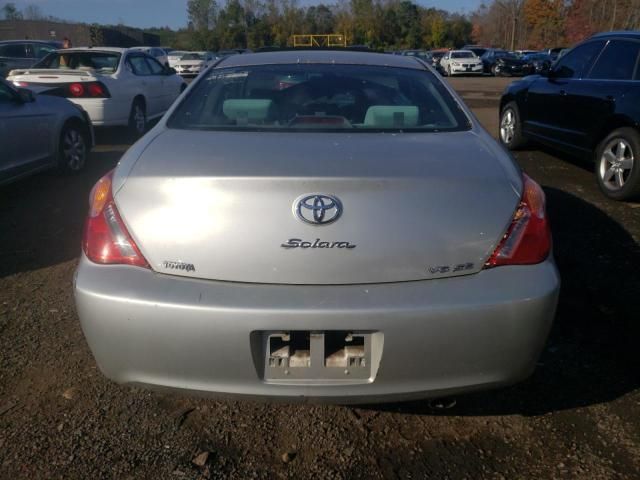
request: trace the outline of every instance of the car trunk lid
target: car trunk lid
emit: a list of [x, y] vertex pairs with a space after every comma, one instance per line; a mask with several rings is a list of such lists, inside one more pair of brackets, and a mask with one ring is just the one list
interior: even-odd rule
[[[499, 153], [474, 132], [420, 134], [216, 132], [169, 130], [158, 136], [144, 151], [115, 197], [118, 208], [133, 238], [154, 270], [164, 273], [215, 280], [287, 284], [341, 284], [395, 282], [471, 274], [479, 271], [502, 237], [519, 202], [520, 183], [495, 156]], [[327, 206], [334, 197], [342, 204], [342, 216], [333, 222], [318, 226], [302, 221], [296, 213], [299, 199], [309, 197], [307, 203], [313, 206], [317, 194]], [[305, 215], [313, 220], [313, 209], [305, 209]]]

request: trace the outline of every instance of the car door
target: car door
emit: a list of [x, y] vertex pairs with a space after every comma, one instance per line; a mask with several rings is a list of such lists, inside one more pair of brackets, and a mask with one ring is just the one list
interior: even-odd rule
[[576, 113], [567, 110], [567, 94], [573, 83], [580, 81], [604, 46], [605, 42], [601, 39], [582, 44], [571, 51], [556, 64], [546, 77], [541, 77], [533, 81], [528, 90], [527, 94], [525, 111], [522, 113], [525, 132], [541, 139], [562, 145], [571, 146], [576, 134]]
[[0, 81], [0, 143], [3, 147], [0, 157], [0, 182], [6, 178], [38, 167], [50, 162], [53, 154], [53, 130], [55, 123], [54, 113], [44, 110], [35, 102], [26, 102], [19, 96], [17, 91]]
[[141, 91], [145, 97], [146, 101], [147, 116], [152, 117], [163, 111], [162, 108], [162, 86], [157, 75], [153, 75], [146, 54], [140, 53], [133, 53], [128, 56], [127, 61], [130, 66], [132, 72], [137, 83], [138, 91]]
[[615, 39], [608, 41], [585, 78], [579, 81], [575, 81], [568, 85], [566, 98], [567, 110], [573, 112], [574, 122], [570, 142], [577, 147], [586, 151], [590, 151], [598, 140], [601, 132], [608, 128], [607, 124], [616, 112], [623, 113], [629, 90], [638, 82], [633, 80], [637, 67], [640, 55], [640, 41], [632, 39]]
[[154, 58], [148, 56], [146, 59], [148, 63], [155, 82], [157, 82], [159, 90], [159, 98], [160, 112], [164, 113], [173, 102], [179, 92], [171, 75], [168, 75], [165, 67]]

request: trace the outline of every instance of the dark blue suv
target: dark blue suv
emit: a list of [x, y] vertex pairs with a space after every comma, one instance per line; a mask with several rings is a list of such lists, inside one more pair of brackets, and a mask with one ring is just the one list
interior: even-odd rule
[[598, 183], [603, 193], [612, 199], [623, 200], [640, 197], [640, 32], [610, 32], [596, 35], [578, 45], [561, 58], [543, 75], [534, 75], [512, 83], [502, 96], [500, 107], [500, 141], [510, 149], [521, 148], [530, 139], [575, 154], [593, 159]]

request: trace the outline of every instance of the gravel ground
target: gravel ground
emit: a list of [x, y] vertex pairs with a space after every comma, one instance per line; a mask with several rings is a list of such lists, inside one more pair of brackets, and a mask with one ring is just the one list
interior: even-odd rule
[[[640, 369], [637, 342], [640, 298], [640, 204], [610, 202], [598, 193], [590, 165], [546, 151], [528, 150], [515, 155], [527, 172], [545, 187], [554, 235], [555, 253], [564, 283], [555, 325], [535, 375], [515, 387], [456, 398], [455, 406], [424, 402], [381, 405], [362, 408], [206, 400], [151, 392], [115, 385], [101, 376], [86, 345], [74, 309], [71, 286], [88, 194], [93, 183], [115, 164], [126, 148], [120, 131], [101, 132], [87, 172], [70, 178], [48, 172], [0, 189], [0, 441], [0, 479], [80, 479], [323, 478], [434, 478], [438, 479], [569, 478], [640, 478]], [[497, 100], [507, 80], [487, 78], [451, 80], [486, 126], [495, 133]]]

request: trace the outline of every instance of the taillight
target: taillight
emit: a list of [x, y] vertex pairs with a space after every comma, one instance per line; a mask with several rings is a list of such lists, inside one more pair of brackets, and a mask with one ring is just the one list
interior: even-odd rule
[[76, 82], [68, 85], [68, 96], [75, 98], [110, 98], [110, 94], [105, 85], [100, 82], [84, 82], [82, 83]]
[[69, 85], [69, 90], [70, 94], [74, 97], [80, 97], [84, 96], [85, 91], [84, 86], [80, 83], [73, 83]]
[[546, 214], [544, 193], [540, 186], [526, 175], [523, 175], [524, 187], [521, 201], [514, 215], [510, 226], [497, 248], [486, 263], [484, 268], [489, 268], [504, 265], [525, 265], [541, 263], [548, 257], [552, 244], [550, 228]]
[[125, 264], [149, 268], [148, 264], [128, 232], [119, 214], [112, 195], [112, 185], [113, 171], [100, 179], [93, 188], [90, 195], [90, 209], [85, 225], [82, 243], [84, 253], [92, 262], [102, 264]]

